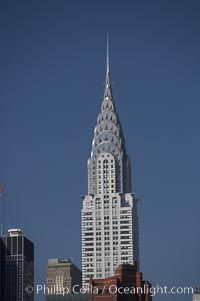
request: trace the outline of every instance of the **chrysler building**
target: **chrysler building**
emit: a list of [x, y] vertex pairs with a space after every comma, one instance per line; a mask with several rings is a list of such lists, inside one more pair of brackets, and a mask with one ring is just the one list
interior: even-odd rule
[[107, 42], [107, 61], [105, 89], [100, 112], [98, 116], [93, 138], [91, 154], [87, 162], [88, 172], [88, 194], [83, 197], [82, 222], [82, 285], [87, 286], [90, 278], [104, 278], [113, 276], [114, 272], [119, 265], [123, 263], [128, 263], [133, 264], [136, 260], [139, 268], [139, 238], [138, 227], [137, 200], [135, 195], [132, 191], [131, 168], [131, 162], [126, 150], [125, 141], [122, 128], [115, 105], [112, 92], [110, 73], [108, 41]]

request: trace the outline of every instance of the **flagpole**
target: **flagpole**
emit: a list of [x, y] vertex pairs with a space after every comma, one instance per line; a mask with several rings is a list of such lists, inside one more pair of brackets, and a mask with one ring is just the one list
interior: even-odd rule
[[[0, 235], [2, 238], [3, 234], [3, 216], [2, 218], [1, 225]], [[0, 199], [1, 201], [2, 194], [0, 192]], [[3, 206], [2, 207], [3, 209]]]
[[[1, 224], [0, 235], [2, 238], [3, 234], [3, 215], [2, 217]], [[0, 201], [2, 197], [2, 194], [0, 191]], [[3, 210], [3, 205], [2, 208]], [[1, 205], [2, 205], [2, 204], [1, 203]]]
[[3, 224], [1, 222], [1, 233], [0, 235], [2, 238], [3, 234]]
[[[1, 185], [0, 190], [0, 201], [2, 197], [2, 193], [5, 188], [6, 184], [2, 184], [4, 185]], [[4, 232], [3, 225], [3, 217], [2, 215], [1, 227], [0, 231], [0, 235], [3, 236], [3, 230]], [[3, 205], [2, 208], [3, 210]]]

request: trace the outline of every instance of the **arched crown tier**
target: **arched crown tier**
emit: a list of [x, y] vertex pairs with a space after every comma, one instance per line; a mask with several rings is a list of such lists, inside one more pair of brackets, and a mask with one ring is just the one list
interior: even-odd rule
[[100, 193], [101, 190], [97, 187], [100, 187], [96, 184], [99, 183], [97, 180], [99, 176], [98, 173], [98, 162], [102, 154], [106, 154], [113, 158], [115, 164], [111, 164], [109, 168], [114, 165], [114, 178], [115, 176], [114, 182], [116, 183], [115, 192], [131, 192], [131, 169], [129, 157], [127, 155], [126, 150], [125, 141], [122, 128], [119, 118], [118, 114], [115, 108], [112, 91], [110, 75], [109, 66], [107, 65], [106, 79], [104, 95], [102, 102], [101, 109], [97, 119], [97, 123], [94, 132], [94, 138], [93, 136], [91, 155], [88, 161], [88, 193]]

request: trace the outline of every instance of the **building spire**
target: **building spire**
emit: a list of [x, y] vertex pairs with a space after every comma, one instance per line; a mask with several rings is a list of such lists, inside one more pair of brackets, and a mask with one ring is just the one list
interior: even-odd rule
[[106, 79], [104, 95], [104, 100], [108, 98], [113, 102], [112, 92], [111, 83], [110, 75], [109, 60], [109, 36], [107, 32], [107, 48], [106, 63], [107, 67], [106, 70]]
[[109, 36], [107, 32], [107, 75], [109, 72]]

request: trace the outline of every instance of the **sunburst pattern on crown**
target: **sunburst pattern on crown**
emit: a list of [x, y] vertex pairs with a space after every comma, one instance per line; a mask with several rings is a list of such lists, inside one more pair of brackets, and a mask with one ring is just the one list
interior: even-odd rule
[[115, 106], [113, 98], [109, 68], [107, 58], [107, 67], [105, 88], [104, 95], [101, 107], [101, 111], [98, 116], [93, 138], [91, 155], [88, 161], [88, 193], [96, 193], [96, 179], [97, 175], [96, 172], [97, 160], [100, 154], [104, 153], [102, 152], [110, 153], [114, 156], [116, 165], [116, 174], [117, 192], [131, 192], [131, 171], [130, 160], [126, 153], [125, 141], [123, 133], [121, 124]]

